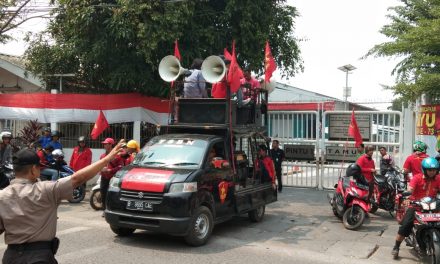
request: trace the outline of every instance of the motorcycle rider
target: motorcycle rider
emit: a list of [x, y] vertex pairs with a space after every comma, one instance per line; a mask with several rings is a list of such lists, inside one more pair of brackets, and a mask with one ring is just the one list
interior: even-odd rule
[[76, 146], [73, 150], [69, 166], [75, 171], [77, 171], [91, 164], [92, 158], [92, 153], [90, 149], [86, 145], [85, 138], [86, 137], [82, 136], [78, 138], [78, 146]]
[[365, 147], [365, 153], [357, 159], [356, 164], [358, 164], [366, 181], [368, 182], [369, 188], [368, 201], [370, 201], [374, 190], [374, 181], [375, 165], [374, 161], [372, 158], [375, 149], [373, 146], [369, 145]]
[[395, 164], [393, 159], [391, 155], [387, 153], [387, 151], [385, 147], [383, 146], [379, 148], [379, 151], [381, 155], [380, 164], [380, 172], [383, 177], [386, 173], [388, 171], [393, 169]]
[[[410, 200], [419, 200], [427, 196], [431, 197], [435, 197], [440, 190], [440, 177], [439, 172], [440, 166], [438, 161], [435, 158], [429, 157], [422, 160], [421, 165], [423, 172], [418, 174], [414, 175], [409, 184], [408, 190], [411, 194], [408, 200], [403, 201], [403, 205], [407, 206], [410, 204]], [[401, 242], [410, 234], [413, 227], [414, 223], [415, 208], [408, 208], [402, 221], [397, 234], [394, 249], [393, 247], [392, 254], [394, 259], [398, 258], [400, 246]], [[426, 249], [421, 249], [422, 253]]]
[[412, 176], [423, 173], [422, 170], [421, 164], [423, 159], [430, 157], [426, 154], [427, 147], [426, 143], [425, 143], [421, 141], [416, 141], [413, 145], [413, 152], [414, 153], [409, 156], [408, 156], [404, 163], [403, 167], [403, 171], [406, 180], [410, 181], [412, 179], [407, 175], [412, 172]]
[[0, 137], [2, 141], [0, 144], [0, 164], [3, 164], [7, 162], [10, 163], [12, 163], [12, 155], [13, 149], [11, 145], [10, 146], [10, 141], [12, 138], [12, 133], [8, 131], [4, 131], [0, 133]]
[[56, 181], [58, 178], [58, 171], [49, 167], [50, 163], [54, 161], [51, 154], [54, 149], [51, 145], [47, 145], [47, 146], [41, 149], [37, 152], [37, 154], [40, 159], [40, 174], [49, 177], [52, 181]]
[[50, 127], [45, 127], [43, 130], [43, 135], [38, 139], [38, 143], [40, 144], [42, 148], [46, 147], [51, 141], [52, 139], [51, 135], [51, 131]]
[[60, 134], [58, 131], [52, 131], [51, 134], [51, 140], [49, 144], [47, 145], [51, 145], [53, 148], [54, 149], [60, 149], [62, 150], [63, 148], [61, 143], [59, 142]]

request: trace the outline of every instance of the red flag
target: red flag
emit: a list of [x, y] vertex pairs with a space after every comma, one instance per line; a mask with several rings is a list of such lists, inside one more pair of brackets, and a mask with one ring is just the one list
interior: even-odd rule
[[359, 147], [363, 142], [362, 137], [355, 118], [354, 109], [353, 109], [351, 117], [351, 122], [349, 126], [348, 133], [351, 136], [355, 139], [355, 147]]
[[265, 82], [270, 82], [270, 79], [273, 73], [276, 69], [276, 64], [271, 52], [268, 40], [267, 42], [266, 40], [265, 53]]
[[178, 58], [179, 60], [180, 61], [181, 61], [181, 57], [180, 52], [178, 46], [178, 42], [176, 38], [175, 43], [174, 52], [174, 56]]
[[228, 48], [224, 48], [224, 53], [225, 59], [230, 60], [232, 60], [232, 56], [227, 49]]
[[228, 71], [227, 76], [227, 80], [229, 83], [231, 91], [231, 93], [233, 93], [237, 92], [241, 85], [240, 81], [243, 77], [243, 73], [237, 62], [235, 50], [235, 41], [234, 39], [232, 46], [232, 56], [230, 65]]
[[109, 125], [101, 109], [100, 112], [97, 119], [96, 119], [94, 127], [91, 133], [91, 138], [93, 139], [97, 139], [100, 134], [106, 129], [110, 126]]

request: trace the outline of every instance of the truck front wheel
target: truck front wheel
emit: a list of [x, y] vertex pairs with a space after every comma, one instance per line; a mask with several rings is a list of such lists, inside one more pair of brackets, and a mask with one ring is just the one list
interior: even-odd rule
[[195, 212], [190, 222], [189, 232], [184, 238], [187, 243], [192, 246], [200, 246], [206, 244], [206, 243], [210, 236], [213, 228], [213, 217], [211, 212], [208, 208], [204, 206], [200, 206]]

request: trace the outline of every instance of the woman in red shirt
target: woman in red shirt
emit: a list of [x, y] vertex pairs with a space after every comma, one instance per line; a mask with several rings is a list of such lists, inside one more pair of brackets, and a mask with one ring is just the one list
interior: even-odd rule
[[258, 148], [258, 157], [255, 163], [257, 172], [260, 173], [262, 182], [266, 182], [270, 181], [272, 184], [273, 189], [276, 190], [275, 177], [275, 169], [274, 164], [271, 158], [267, 154], [268, 149], [267, 146], [262, 144]]
[[92, 153], [90, 149], [86, 145], [84, 136], [82, 136], [78, 138], [78, 146], [75, 147], [72, 153], [72, 155], [70, 161], [70, 167], [75, 171], [77, 171], [91, 164], [92, 158]]
[[362, 173], [369, 185], [369, 189], [368, 200], [369, 202], [373, 193], [374, 187], [374, 183], [375, 165], [374, 161], [372, 157], [374, 151], [374, 147], [370, 145], [365, 147], [365, 154], [359, 157], [356, 163], [360, 166], [361, 170]]

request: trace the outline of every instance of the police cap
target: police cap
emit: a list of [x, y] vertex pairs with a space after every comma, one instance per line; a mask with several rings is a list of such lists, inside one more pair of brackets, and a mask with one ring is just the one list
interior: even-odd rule
[[13, 155], [12, 161], [14, 165], [22, 165], [20, 166], [29, 165], [38, 165], [40, 162], [40, 160], [36, 152], [30, 149], [22, 149]]

